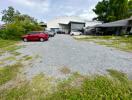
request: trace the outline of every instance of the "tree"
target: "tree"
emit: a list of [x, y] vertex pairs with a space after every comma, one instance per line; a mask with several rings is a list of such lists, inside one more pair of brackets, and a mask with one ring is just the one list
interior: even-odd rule
[[30, 31], [38, 31], [42, 30], [41, 26], [39, 26], [37, 20], [30, 16], [26, 14], [22, 14], [17, 10], [16, 10], [12, 7], [8, 7], [7, 11], [6, 9], [2, 11], [3, 16], [2, 17], [2, 22], [3, 20], [6, 24], [6, 28], [5, 28], [1, 30], [0, 31], [0, 38], [5, 39], [20, 39], [23, 34], [25, 34]]
[[115, 21], [118, 20], [123, 19], [129, 17], [128, 14], [128, 0], [104, 0], [100, 2], [96, 5], [95, 9], [92, 10], [99, 16], [96, 18], [96, 19], [100, 21], [107, 22]]
[[10, 23], [14, 21], [14, 17], [15, 13], [14, 8], [10, 6], [11, 7], [8, 7], [7, 11], [6, 9], [2, 11], [3, 16], [2, 17], [2, 21], [4, 21], [6, 23]]
[[98, 2], [98, 3], [95, 8], [95, 9], [92, 10], [98, 15], [98, 17], [93, 19], [97, 20], [106, 22], [107, 20], [106, 21], [107, 15], [108, 1], [106, 0], [101, 1], [103, 2]]
[[132, 16], [132, 0], [129, 0], [128, 5], [129, 16]]

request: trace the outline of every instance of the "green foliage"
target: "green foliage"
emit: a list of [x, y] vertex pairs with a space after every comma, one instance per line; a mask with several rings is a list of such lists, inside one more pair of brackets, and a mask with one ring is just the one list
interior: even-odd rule
[[31, 23], [27, 22], [29, 21], [18, 22], [18, 21], [14, 23], [7, 24], [5, 29], [1, 30], [0, 31], [0, 38], [3, 39], [9, 39], [16, 40], [20, 39], [23, 34], [25, 34], [30, 31], [36, 31], [41, 30], [41, 27], [35, 24]]
[[132, 16], [132, 0], [129, 0], [128, 6], [129, 10], [129, 15]]
[[107, 21], [107, 17], [108, 13], [107, 15], [108, 12], [107, 11], [109, 3], [107, 0], [103, 0], [102, 2], [98, 2], [98, 3], [95, 8], [95, 9], [92, 10], [99, 16], [96, 18], [94, 18], [100, 21], [108, 22]]
[[12, 7], [8, 7], [8, 9], [7, 10], [3, 10], [2, 15], [3, 13], [2, 20], [3, 21], [7, 24], [5, 24], [5, 28], [1, 30], [0, 31], [0, 38], [5, 39], [14, 39], [12, 40], [16, 39], [20, 39], [23, 34], [25, 34], [30, 31], [39, 31], [43, 29], [38, 25], [37, 20], [36, 20], [32, 17], [31, 17], [28, 15], [22, 14], [18, 11], [14, 11], [16, 10]]
[[129, 11], [129, 7], [127, 6], [131, 5], [129, 1], [128, 3], [128, 0], [104, 0], [100, 2], [96, 5], [95, 9], [92, 10], [95, 12], [96, 15], [97, 13], [98, 17], [94, 19], [100, 20], [98, 21], [109, 22], [114, 21], [130, 17]]
[[10, 6], [10, 8], [9, 6], [7, 11], [6, 9], [2, 11], [3, 16], [2, 17], [2, 21], [7, 22], [5, 23], [10, 23], [14, 21], [14, 16], [15, 12], [14, 8]]

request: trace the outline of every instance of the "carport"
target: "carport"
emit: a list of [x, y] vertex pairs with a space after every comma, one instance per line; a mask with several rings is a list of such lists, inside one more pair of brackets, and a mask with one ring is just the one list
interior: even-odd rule
[[106, 23], [98, 25], [95, 26], [95, 27], [97, 31], [95, 32], [100, 34], [101, 33], [103, 35], [107, 35], [116, 34], [117, 35], [124, 34], [128, 33], [129, 34], [131, 30], [132, 26], [132, 18], [128, 18], [130, 19], [126, 19], [112, 22], [108, 23]]

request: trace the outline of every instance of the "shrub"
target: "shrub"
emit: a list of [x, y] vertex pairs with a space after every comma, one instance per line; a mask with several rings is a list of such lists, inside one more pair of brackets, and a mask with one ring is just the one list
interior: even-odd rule
[[28, 22], [29, 21], [25, 21], [21, 22], [17, 22], [9, 24], [7, 24], [5, 29], [0, 30], [0, 38], [3, 39], [7, 39], [16, 40], [20, 39], [23, 34], [25, 34], [30, 31], [36, 31], [41, 30], [41, 27], [36, 24]]

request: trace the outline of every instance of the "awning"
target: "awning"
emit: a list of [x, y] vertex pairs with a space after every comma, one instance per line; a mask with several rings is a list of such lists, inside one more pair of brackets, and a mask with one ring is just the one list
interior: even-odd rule
[[132, 26], [132, 23], [129, 22], [132, 20], [132, 18], [128, 18], [130, 19], [126, 19], [112, 22], [108, 23], [101, 24], [94, 26], [97, 27], [125, 27], [128, 26], [126, 27]]

